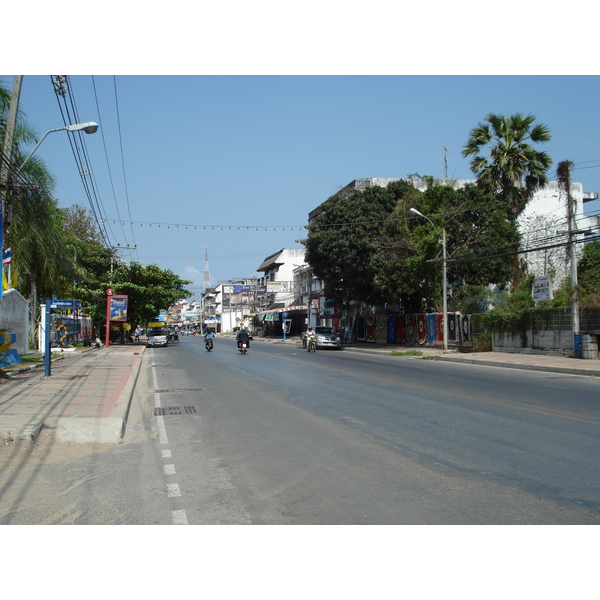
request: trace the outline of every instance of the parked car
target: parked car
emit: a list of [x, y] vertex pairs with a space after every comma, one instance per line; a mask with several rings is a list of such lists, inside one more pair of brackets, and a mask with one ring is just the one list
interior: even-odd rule
[[316, 335], [316, 342], [317, 348], [333, 348], [341, 350], [342, 346], [341, 336], [330, 327], [321, 326], [317, 326], [314, 328]]
[[159, 328], [149, 327], [147, 331], [147, 347], [169, 346], [168, 345], [169, 332], [163, 328]]

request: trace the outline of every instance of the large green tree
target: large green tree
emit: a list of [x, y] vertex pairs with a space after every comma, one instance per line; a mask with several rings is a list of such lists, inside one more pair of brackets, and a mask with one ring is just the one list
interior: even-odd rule
[[[306, 258], [316, 276], [323, 280], [326, 296], [341, 304], [354, 300], [375, 306], [394, 305], [397, 309], [408, 313], [441, 310], [442, 302], [442, 230], [446, 228], [448, 255], [448, 281], [455, 295], [469, 287], [504, 283], [511, 273], [511, 262], [507, 254], [518, 246], [519, 238], [515, 223], [508, 218], [505, 204], [473, 185], [457, 190], [449, 186], [435, 186], [431, 180], [427, 191], [420, 192], [407, 182], [394, 183], [385, 188], [374, 187], [347, 197], [333, 196], [321, 205], [319, 214], [308, 227], [309, 233], [304, 243], [307, 250]], [[428, 217], [430, 222], [409, 212], [414, 207]]]
[[400, 198], [418, 192], [409, 184], [403, 182], [386, 187], [374, 187], [347, 197], [334, 195], [321, 205], [320, 212], [308, 226], [308, 236], [303, 242], [306, 247], [306, 259], [313, 269], [314, 274], [323, 281], [326, 296], [342, 306], [353, 300], [378, 305], [394, 299], [394, 294], [384, 285], [378, 284], [378, 278], [381, 274], [382, 265], [386, 263], [386, 254], [393, 251], [397, 254], [404, 251], [411, 252], [411, 248], [406, 247], [406, 239], [398, 235], [399, 220], [396, 213]]
[[520, 113], [510, 116], [490, 114], [485, 117], [485, 122], [472, 129], [468, 140], [462, 152], [464, 157], [472, 157], [471, 168], [476, 175], [479, 186], [507, 204], [513, 221], [519, 216], [534, 193], [547, 183], [547, 171], [553, 161], [547, 153], [537, 149], [532, 145], [547, 142], [552, 138], [549, 128], [543, 124], [534, 124], [536, 117], [530, 114], [526, 116]]

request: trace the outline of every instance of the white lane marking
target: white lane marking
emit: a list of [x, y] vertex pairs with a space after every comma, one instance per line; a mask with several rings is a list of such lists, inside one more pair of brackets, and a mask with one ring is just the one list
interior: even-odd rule
[[156, 372], [156, 367], [153, 367], [152, 371], [153, 379], [154, 390], [158, 389], [158, 382]]
[[175, 510], [171, 511], [174, 526], [175, 525], [188, 525], [187, 517], [185, 511], [186, 510]]
[[166, 484], [167, 486], [168, 497], [180, 497], [181, 495], [180, 489], [178, 484]]
[[[157, 426], [159, 433], [159, 440], [160, 444], [169, 445], [164, 419], [160, 414], [157, 418]], [[174, 525], [188, 525], [187, 516], [185, 510], [171, 510], [172, 520]], [[181, 492], [178, 484], [166, 484], [168, 497], [181, 497]], [[164, 475], [172, 475], [176, 473], [174, 464], [165, 464], [163, 467]], [[152, 371], [154, 389], [158, 390], [158, 383], [156, 371], [154, 367]], [[155, 407], [161, 407], [160, 394], [155, 391], [154, 395], [155, 403]], [[172, 454], [170, 449], [162, 449], [162, 458], [171, 458]]]
[[164, 421], [164, 417], [158, 415], [157, 420], [157, 426], [159, 434], [159, 440], [160, 444], [167, 444], [169, 443], [166, 430]]

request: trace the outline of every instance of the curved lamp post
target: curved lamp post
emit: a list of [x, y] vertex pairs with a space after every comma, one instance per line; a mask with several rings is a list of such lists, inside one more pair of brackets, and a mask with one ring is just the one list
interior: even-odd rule
[[[447, 312], [447, 264], [446, 241], [446, 230], [444, 227], [442, 234], [443, 262], [443, 348], [444, 352], [448, 352], [448, 335]], [[409, 211], [427, 220], [434, 226], [433, 221], [414, 208], [410, 208]]]
[[71, 132], [79, 131], [83, 130], [86, 134], [94, 134], [98, 129], [98, 124], [94, 122], [87, 122], [89, 123], [84, 123], [69, 125], [64, 127], [48, 130], [42, 137], [30, 153], [24, 160], [18, 169], [21, 171], [43, 141], [50, 133], [64, 130]]
[[[21, 164], [17, 172], [21, 172], [23, 168], [30, 159], [40, 145], [50, 133], [63, 130], [73, 132], [82, 130], [89, 134], [95, 133], [98, 129], [98, 125], [94, 122], [90, 122], [84, 123], [70, 125], [63, 127], [49, 130], [45, 133], [33, 149]], [[45, 368], [45, 376], [51, 376], [51, 358], [50, 331], [50, 301], [46, 301], [46, 337], [44, 362]]]

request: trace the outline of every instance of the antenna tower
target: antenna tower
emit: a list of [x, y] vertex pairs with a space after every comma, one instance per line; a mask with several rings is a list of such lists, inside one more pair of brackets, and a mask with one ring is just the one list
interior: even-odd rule
[[446, 180], [448, 179], [447, 168], [447, 155], [448, 151], [446, 147], [444, 147], [444, 179]]
[[209, 248], [205, 247], [205, 251], [204, 272], [204, 292], [206, 292], [210, 287], [210, 276], [209, 272], [208, 253], [208, 249]]

